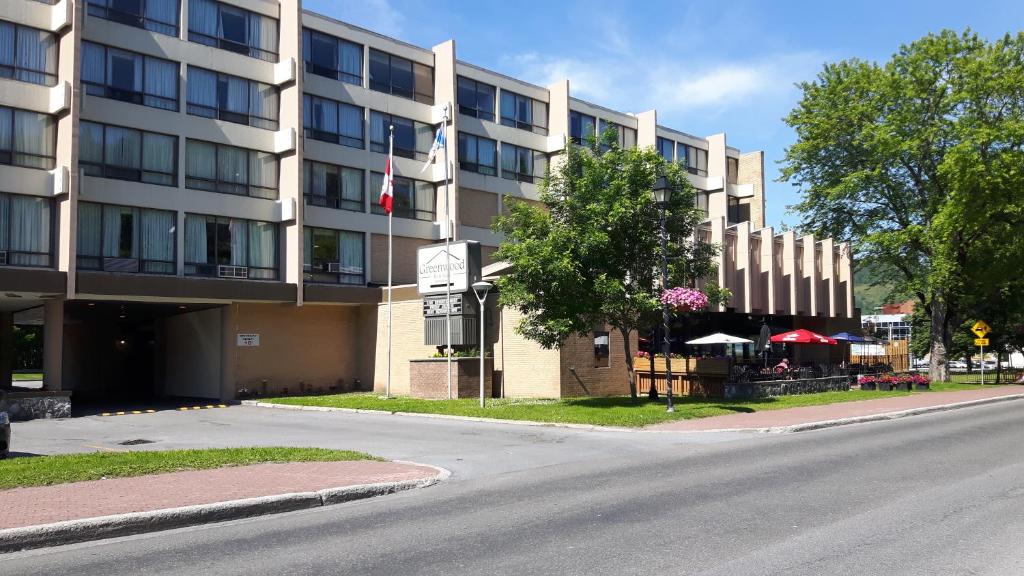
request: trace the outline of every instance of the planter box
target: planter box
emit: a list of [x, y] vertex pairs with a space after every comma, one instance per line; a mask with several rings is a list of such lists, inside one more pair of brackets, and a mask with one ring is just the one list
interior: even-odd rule
[[915, 389], [918, 390], [928, 390], [930, 389], [930, 385], [926, 382], [927, 383], [918, 383], [915, 385]]
[[877, 386], [878, 390], [881, 391], [891, 391], [892, 389], [892, 384], [887, 382], [879, 382]]
[[[410, 396], [422, 399], [448, 399], [447, 359], [442, 358], [416, 359], [410, 361]], [[479, 398], [479, 358], [452, 358], [452, 398]], [[485, 358], [485, 397], [492, 397], [493, 358]]]
[[875, 382], [862, 382], [860, 385], [860, 389], [863, 390], [877, 390], [877, 383]]

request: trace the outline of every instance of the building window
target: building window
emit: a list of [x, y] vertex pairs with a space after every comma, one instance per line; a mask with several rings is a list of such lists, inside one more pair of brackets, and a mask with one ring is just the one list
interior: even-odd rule
[[497, 176], [497, 141], [461, 132], [458, 136], [458, 157], [460, 169], [487, 175]]
[[306, 72], [356, 85], [362, 85], [362, 46], [358, 44], [310, 29], [303, 28], [303, 53]]
[[700, 210], [706, 215], [709, 213], [709, 204], [710, 192], [703, 190], [698, 189], [696, 192], [696, 207]]
[[85, 174], [101, 177], [170, 186], [177, 186], [177, 137], [132, 129], [82, 121], [80, 125], [79, 144], [80, 165]]
[[306, 160], [304, 164], [304, 198], [307, 205], [334, 208], [360, 212], [364, 212], [364, 199], [363, 182], [364, 174], [362, 170]]
[[708, 151], [680, 143], [677, 146], [677, 156], [676, 161], [685, 167], [689, 173], [701, 176], [707, 176], [707, 169]]
[[364, 236], [363, 232], [340, 231], [318, 228], [304, 227], [304, 272], [306, 281], [339, 284], [361, 285], [365, 284], [364, 261]]
[[186, 177], [185, 184], [187, 188], [275, 200], [278, 198], [278, 158], [275, 154], [231, 146], [189, 139], [186, 143]]
[[727, 182], [731, 184], [737, 184], [738, 182], [739, 161], [737, 158], [727, 157]]
[[548, 104], [510, 91], [501, 90], [501, 124], [545, 135], [548, 133]]
[[750, 220], [750, 204], [741, 202], [741, 199], [733, 197], [728, 197], [728, 223], [731, 224], [745, 222]]
[[667, 161], [671, 163], [674, 159], [674, 153], [675, 143], [671, 140], [658, 136], [656, 146], [658, 153]]
[[242, 278], [272, 280], [278, 278], [277, 249], [277, 224], [242, 219], [191, 214], [186, 214], [185, 225], [185, 274], [190, 275], [242, 279]]
[[4, 164], [50, 170], [55, 167], [56, 128], [56, 120], [51, 116], [43, 114], [0, 106], [0, 164]]
[[172, 111], [179, 110], [178, 97], [179, 65], [175, 62], [83, 41], [81, 76], [85, 92], [89, 94]]
[[578, 145], [588, 144], [588, 139], [595, 137], [596, 127], [596, 118], [576, 111], [570, 111], [570, 136], [573, 142]]
[[206, 117], [271, 130], [278, 130], [278, 118], [279, 96], [277, 87], [239, 77], [215, 72], [189, 65], [188, 70], [187, 110], [188, 114]]
[[79, 269], [137, 273], [175, 274], [175, 248], [176, 216], [174, 212], [81, 202], [78, 206], [77, 249], [77, 265]]
[[[599, 138], [603, 136], [606, 131], [610, 129], [615, 131], [617, 144], [620, 149], [631, 149], [636, 147], [636, 130], [599, 118], [598, 123], [599, 128], [598, 131]], [[600, 148], [602, 153], [608, 151], [610, 147], [601, 143]]]
[[88, 0], [88, 14], [127, 25], [171, 36], [178, 36], [179, 26], [179, 0]]
[[547, 167], [547, 157], [544, 153], [535, 151], [527, 148], [516, 146], [503, 142], [501, 146], [501, 169], [503, 178], [532, 183], [536, 179], [543, 178]]
[[216, 47], [270, 62], [278, 62], [278, 20], [213, 0], [189, 0], [189, 41]]
[[433, 68], [429, 66], [376, 50], [370, 48], [369, 61], [369, 71], [370, 89], [414, 100], [421, 103], [434, 104], [433, 89]]
[[593, 331], [594, 345], [594, 367], [610, 367], [610, 348], [609, 343], [610, 336], [608, 331]]
[[7, 266], [50, 267], [52, 263], [51, 245], [52, 241], [53, 220], [52, 199], [33, 196], [0, 193], [0, 265]]
[[7, 78], [47, 86], [55, 86], [57, 82], [57, 58], [58, 46], [57, 37], [52, 33], [8, 22], [0, 21], [0, 78]]
[[304, 97], [303, 114], [304, 134], [308, 138], [360, 149], [364, 149], [364, 123], [363, 108], [307, 94]]
[[458, 90], [457, 95], [460, 113], [469, 116], [493, 122], [495, 118], [495, 97], [496, 91], [495, 87], [459, 75], [458, 80]]
[[[401, 218], [429, 221], [433, 221], [435, 217], [436, 186], [432, 183], [400, 177], [394, 177], [394, 187], [393, 216]], [[383, 182], [383, 173], [371, 172], [369, 185], [371, 190], [381, 190]], [[371, 213], [385, 215], [384, 209], [375, 202], [371, 206]]]
[[394, 126], [394, 154], [398, 156], [425, 160], [432, 145], [435, 133], [433, 126], [409, 119], [377, 112], [370, 111], [370, 150], [376, 152], [387, 154], [389, 127]]

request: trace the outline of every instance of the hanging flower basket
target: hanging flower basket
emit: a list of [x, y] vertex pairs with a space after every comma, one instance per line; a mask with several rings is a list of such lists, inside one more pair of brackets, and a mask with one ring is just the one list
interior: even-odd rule
[[660, 298], [661, 302], [670, 306], [678, 312], [690, 312], [702, 310], [707, 308], [709, 302], [707, 296], [699, 290], [691, 288], [681, 287], [667, 289], [663, 291]]

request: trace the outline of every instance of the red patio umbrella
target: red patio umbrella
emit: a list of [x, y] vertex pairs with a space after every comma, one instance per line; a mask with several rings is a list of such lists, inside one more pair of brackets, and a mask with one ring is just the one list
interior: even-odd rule
[[791, 331], [771, 336], [770, 341], [773, 343], [790, 343], [813, 344], [823, 344], [834, 345], [838, 343], [835, 339], [804, 329], [798, 329]]

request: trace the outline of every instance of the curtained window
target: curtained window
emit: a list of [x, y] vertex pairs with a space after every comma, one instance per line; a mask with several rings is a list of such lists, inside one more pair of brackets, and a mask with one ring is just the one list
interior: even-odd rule
[[370, 64], [369, 75], [370, 89], [432, 105], [434, 101], [433, 92], [433, 68], [429, 66], [370, 48]]
[[363, 232], [339, 231], [319, 228], [305, 227], [304, 232], [304, 269], [306, 281], [339, 284], [361, 285], [365, 283], [364, 268], [364, 236]]
[[49, 170], [55, 167], [56, 129], [56, 120], [48, 115], [0, 106], [0, 163]]
[[[415, 180], [395, 176], [394, 181], [394, 194], [393, 213], [394, 217], [430, 221], [434, 221], [435, 209], [436, 187], [433, 183]], [[376, 191], [381, 189], [383, 182], [383, 173], [371, 172], [370, 176], [369, 189]], [[371, 204], [371, 213], [384, 215], [384, 209], [375, 202]]]
[[459, 75], [457, 86], [457, 95], [460, 113], [466, 115], [493, 122], [495, 118], [495, 87]]
[[185, 273], [189, 275], [237, 277], [232, 269], [229, 275], [222, 274], [221, 266], [246, 267], [248, 279], [276, 279], [278, 275], [277, 253], [278, 241], [276, 224], [256, 221], [190, 214], [186, 214], [185, 261]]
[[596, 118], [576, 111], [570, 111], [570, 136], [573, 142], [579, 145], [587, 145], [589, 139], [595, 137], [596, 127]]
[[79, 164], [87, 175], [170, 186], [177, 186], [177, 137], [127, 128], [82, 121], [80, 125], [79, 144]]
[[338, 80], [355, 85], [362, 85], [362, 46], [315, 30], [303, 28], [303, 50], [305, 69], [310, 73]]
[[189, 0], [189, 41], [216, 47], [270, 62], [278, 62], [278, 23], [276, 19], [227, 4], [223, 4], [214, 0]]
[[304, 133], [307, 138], [333, 143], [360, 149], [364, 149], [364, 108], [328, 99], [305, 94], [303, 98], [303, 115]]
[[173, 111], [178, 111], [178, 75], [179, 65], [175, 62], [83, 41], [82, 60], [82, 82], [87, 94]]
[[364, 212], [363, 171], [358, 169], [350, 168], [306, 160], [304, 164], [304, 198], [307, 205], [342, 209], [360, 212]]
[[179, 0], [88, 0], [87, 10], [89, 14], [105, 19], [171, 36], [178, 37]]
[[497, 141], [465, 133], [459, 132], [459, 168], [465, 170], [482, 174], [497, 176]]
[[545, 135], [547, 134], [547, 125], [548, 107], [547, 103], [502, 89], [500, 99], [501, 124]]
[[371, 151], [387, 154], [389, 127], [394, 127], [394, 155], [403, 157], [419, 159], [426, 159], [433, 142], [433, 126], [402, 117], [390, 115], [375, 111], [370, 111], [370, 147]]
[[[546, 157], [543, 153], [537, 152], [527, 148], [515, 146], [507, 143], [502, 143], [501, 151], [502, 177], [523, 182], [533, 182], [535, 177], [543, 177], [546, 166]], [[543, 159], [539, 172], [535, 161], [538, 157]]]
[[277, 87], [226, 74], [222, 74], [189, 65], [188, 69], [187, 110], [188, 114], [223, 120], [270, 130], [278, 130], [279, 91]]
[[277, 200], [278, 196], [279, 162], [278, 157], [274, 154], [225, 145], [221, 145], [190, 139], [186, 141], [186, 178], [185, 183], [188, 188]]
[[52, 199], [40, 197], [0, 193], [0, 265], [40, 267], [48, 267], [52, 265]]
[[56, 35], [49, 32], [7, 22], [0, 21], [0, 78], [7, 78], [47, 86], [55, 86], [57, 82], [57, 63], [58, 41]]

